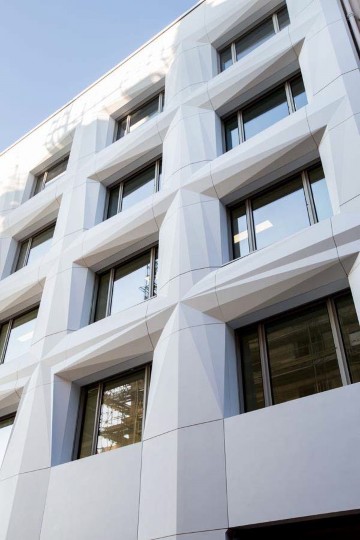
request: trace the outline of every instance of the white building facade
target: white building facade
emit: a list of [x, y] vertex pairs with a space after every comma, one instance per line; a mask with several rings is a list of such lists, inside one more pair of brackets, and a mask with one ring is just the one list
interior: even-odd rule
[[205, 0], [0, 155], [0, 540], [115, 540], [220, 540], [268, 534], [270, 525], [280, 538], [296, 534], [335, 534], [358, 538], [360, 501], [360, 182], [360, 76], [356, 32], [347, 21], [346, 6], [335, 0]]

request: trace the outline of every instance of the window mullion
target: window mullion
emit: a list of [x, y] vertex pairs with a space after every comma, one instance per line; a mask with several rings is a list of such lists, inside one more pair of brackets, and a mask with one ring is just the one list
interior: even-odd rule
[[272, 15], [272, 19], [275, 33], [278, 33], [280, 30], [278, 19], [277, 13], [275, 13]]
[[263, 381], [263, 386], [265, 406], [269, 406], [273, 404], [272, 395], [270, 376], [269, 364], [268, 353], [267, 349], [265, 328], [263, 324], [258, 324], [258, 334], [260, 354], [262, 375]]
[[154, 294], [154, 289], [155, 269], [155, 251], [156, 249], [157, 248], [153, 247], [150, 252], [150, 272], [149, 281], [150, 279], [149, 286], [149, 298], [152, 298]]
[[115, 270], [113, 267], [110, 271], [109, 281], [108, 292], [107, 302], [106, 309], [106, 315], [104, 316], [109, 316], [111, 312], [112, 300], [113, 291], [114, 279]]
[[290, 83], [287, 80], [285, 83], [285, 89], [288, 105], [289, 110], [289, 114], [296, 112], [296, 110], [292, 94], [291, 87]]
[[143, 437], [144, 430], [145, 428], [145, 424], [147, 405], [149, 392], [150, 382], [150, 365], [146, 365], [145, 367], [144, 384], [144, 389], [143, 408], [142, 429], [142, 439]]
[[96, 454], [97, 446], [97, 441], [100, 421], [101, 409], [101, 404], [103, 392], [103, 383], [100, 383], [98, 387], [98, 392], [96, 405], [95, 418], [93, 436], [91, 454], [94, 455]]
[[244, 128], [242, 111], [239, 110], [237, 113], [237, 117], [239, 134], [239, 140], [240, 144], [244, 142], [245, 142], [245, 135]]
[[161, 113], [163, 109], [163, 92], [160, 92], [159, 96], [158, 107], [158, 113]]
[[160, 160], [157, 160], [155, 163], [155, 179], [154, 192], [158, 192], [159, 190], [160, 169]]
[[42, 181], [42, 185], [41, 189], [42, 191], [45, 187], [48, 174], [48, 171], [45, 171], [43, 175]]
[[327, 301], [327, 306], [335, 347], [338, 362], [342, 383], [344, 385], [351, 384], [351, 379], [347, 363], [346, 355], [338, 319], [335, 305], [333, 299], [329, 298]]
[[130, 131], [130, 124], [131, 116], [132, 115], [128, 114], [126, 120], [126, 127], [125, 134], [128, 134]]
[[252, 200], [248, 199], [245, 202], [246, 219], [247, 223], [248, 239], [250, 252], [252, 252], [256, 250], [256, 245], [255, 230], [252, 210], [251, 201]]
[[304, 192], [307, 207], [309, 220], [311, 225], [317, 223], [317, 219], [315, 207], [312, 195], [310, 184], [306, 170], [301, 173], [301, 175]]
[[12, 326], [13, 322], [13, 319], [9, 321], [8, 320], [6, 333], [2, 350], [0, 352], [0, 364], [4, 364], [3, 363], [5, 359], [6, 352], [10, 336]]
[[23, 267], [25, 267], [27, 265], [31, 249], [32, 241], [33, 240], [32, 237], [28, 239], [27, 244], [26, 253], [24, 259]]
[[236, 46], [235, 42], [232, 42], [231, 45], [231, 54], [233, 66], [237, 61], [236, 50]]
[[119, 187], [118, 204], [117, 209], [117, 213], [120, 213], [122, 210], [123, 199], [124, 183], [125, 183], [124, 181], [120, 183]]

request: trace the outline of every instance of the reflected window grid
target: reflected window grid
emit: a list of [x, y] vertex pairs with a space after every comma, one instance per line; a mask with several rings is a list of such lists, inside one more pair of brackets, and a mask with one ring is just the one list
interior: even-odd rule
[[[15, 317], [0, 325], [0, 365], [8, 361], [25, 352], [30, 347], [37, 316], [38, 308], [35, 308], [19, 316]], [[22, 324], [18, 323], [23, 319], [28, 319]], [[21, 330], [22, 326], [25, 330], [25, 333], [21, 334]], [[15, 341], [13, 338], [15, 335]]]
[[126, 373], [121, 376], [102, 381], [83, 390], [82, 416], [82, 424], [79, 428], [79, 440], [78, 449], [75, 454], [75, 458], [82, 458], [130, 445], [141, 441], [142, 437], [150, 378], [151, 366], [147, 364], [145, 367]]
[[[15, 272], [26, 266], [29, 262], [29, 258], [33, 259], [37, 258], [37, 254], [35, 254], [35, 250], [41, 246], [43, 247], [51, 242], [54, 232], [55, 228], [55, 224], [50, 226], [24, 241], [21, 242], [19, 250], [15, 260], [16, 262], [13, 272]], [[40, 241], [43, 236], [44, 240]]]
[[[116, 123], [115, 136], [115, 141], [116, 141], [125, 136], [151, 118], [156, 114], [158, 114], [162, 112], [164, 104], [164, 92], [160, 92], [158, 96], [148, 101], [141, 106], [132, 111], [124, 117], [120, 118]], [[132, 116], [136, 115], [141, 116], [142, 111], [149, 107], [155, 99], [158, 101], [157, 110], [155, 113], [143, 118], [143, 121], [139, 121], [138, 125], [132, 127]]]
[[[274, 186], [270, 189], [263, 192], [238, 204], [231, 209], [232, 258], [235, 259], [246, 255], [273, 243], [309, 225], [314, 225], [320, 221], [318, 209], [312, 187], [312, 173], [316, 171], [318, 176], [325, 182], [325, 190], [326, 188], [326, 182], [321, 166], [318, 165], [307, 170], [303, 171], [294, 177]], [[299, 187], [302, 186], [303, 197], [304, 203], [301, 209], [297, 203], [297, 207], [302, 215], [303, 219], [299, 219], [298, 227], [295, 226], [293, 231], [289, 232], [287, 228], [284, 235], [278, 232], [276, 238], [265, 243], [260, 244], [261, 233], [269, 233], [274, 225], [271, 220], [270, 212], [266, 219], [262, 219], [260, 224], [254, 217], [254, 203], [266, 194], [270, 196], [272, 191], [276, 192], [283, 186], [284, 190], [293, 183], [298, 179]], [[330, 205], [327, 212], [322, 208], [324, 220], [332, 214]], [[294, 219], [294, 214], [288, 216], [290, 224], [296, 224]], [[281, 202], [281, 198], [277, 199], [275, 197], [272, 202]], [[306, 214], [308, 222], [304, 222], [304, 215]], [[276, 231], [272, 232], [276, 235]]]
[[[123, 210], [124, 200], [126, 197], [125, 188], [129, 185], [136, 182], [142, 175], [153, 168], [154, 168], [153, 189], [152, 193], [155, 193], [159, 191], [162, 171], [162, 160], [158, 159], [153, 164], [146, 167], [134, 175], [121, 181], [122, 182], [116, 184], [109, 189], [105, 211], [105, 219], [108, 219], [119, 213]], [[141, 189], [146, 184], [142, 184], [138, 190], [139, 193]], [[142, 200], [141, 196], [138, 200]]]
[[[253, 50], [259, 46], [265, 41], [281, 31], [284, 28], [290, 24], [289, 16], [286, 5], [262, 21], [249, 31], [240, 36], [219, 52], [220, 66], [220, 72], [224, 71], [230, 67]], [[244, 52], [239, 54], [237, 48], [238, 50], [238, 44], [247, 39], [254, 42], [248, 46]], [[268, 30], [263, 36], [261, 32], [262, 27], [266, 28], [269, 24], [271, 20], [273, 32], [270, 34]], [[254, 36], [253, 41], [251, 38]], [[258, 37], [257, 34], [261, 34]]]
[[[157, 245], [148, 251], [113, 268], [104, 273], [99, 275], [93, 304], [93, 312], [91, 318], [91, 322], [96, 322], [112, 314], [147, 300], [157, 295], [158, 250]], [[136, 291], [141, 293], [142, 299], [133, 303], [129, 302], [125, 295], [123, 298], [116, 296], [120, 301], [121, 306], [118, 310], [113, 304], [116, 282], [121, 282], [121, 278], [117, 280], [117, 275], [124, 268], [142, 259], [147, 257], [148, 261], [146, 264], [139, 267], [140, 270], [146, 268], [146, 273], [144, 282], [137, 287]], [[134, 271], [124, 274], [124, 278], [136, 273], [136, 267]]]
[[69, 154], [59, 160], [49, 167], [43, 172], [35, 176], [35, 186], [33, 196], [44, 190], [48, 183], [49, 183], [54, 179], [64, 172], [67, 168], [68, 163], [70, 155]]
[[[359, 378], [353, 379], [348, 368], [360, 364], [360, 349], [357, 345], [360, 328], [350, 292], [344, 292], [309, 306], [268, 320], [238, 332], [241, 360], [239, 367], [243, 390], [242, 403], [242, 411], [247, 412], [357, 382]], [[338, 313], [337, 308], [340, 302], [351, 312], [351, 334], [347, 324]], [[347, 347], [351, 338], [354, 344], [353, 355], [349, 357]]]
[[[299, 97], [298, 106], [296, 105], [293, 93], [293, 88], [297, 82], [296, 89], [300, 86], [304, 89], [302, 78], [300, 72], [254, 102], [234, 113], [223, 121], [224, 131], [223, 140], [224, 138], [224, 147], [226, 152], [232, 149], [283, 118], [295, 112], [307, 103], [305, 89], [302, 94], [297, 94], [296, 100]], [[278, 104], [274, 109], [270, 109], [257, 117], [251, 110], [264, 106], [269, 102], [275, 98], [276, 94], [283, 94], [283, 101], [279, 100]], [[250, 114], [252, 117], [251, 121], [247, 122], [245, 117]], [[251, 123], [260, 125], [255, 129], [251, 129]], [[261, 128], [261, 118], [265, 119], [265, 124]], [[271, 113], [273, 115], [266, 119], [264, 115]], [[247, 123], [250, 134], [246, 133]], [[237, 122], [237, 131], [234, 128]]]

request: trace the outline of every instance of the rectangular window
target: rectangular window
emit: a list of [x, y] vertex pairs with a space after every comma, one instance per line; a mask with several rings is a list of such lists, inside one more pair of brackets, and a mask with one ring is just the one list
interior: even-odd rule
[[50, 248], [55, 228], [55, 224], [54, 224], [40, 232], [24, 241], [20, 245], [16, 264], [14, 272], [32, 263], [37, 260], [45, 254]]
[[82, 423], [77, 457], [81, 458], [109, 451], [142, 441], [142, 436], [147, 394], [150, 377], [150, 365], [101, 382], [99, 382], [83, 389]]
[[138, 202], [146, 198], [159, 190], [160, 186], [162, 166], [160, 158], [159, 160], [129, 178], [122, 181], [109, 189], [108, 201], [107, 205], [106, 216], [107, 219], [115, 215], [120, 212], [129, 208]]
[[0, 326], [0, 363], [8, 362], [24, 354], [29, 351], [35, 327], [38, 310], [38, 307], [22, 315], [11, 319]]
[[348, 291], [335, 296], [287, 313], [253, 326], [238, 331], [241, 360], [241, 373], [243, 388], [244, 408], [246, 412], [318, 393], [352, 383], [360, 381], [360, 328], [352, 298]]
[[162, 112], [164, 100], [164, 92], [160, 92], [156, 97], [145, 103], [145, 104], [131, 112], [117, 121], [116, 126], [115, 140], [118, 140], [139, 127], [153, 117]]
[[220, 66], [221, 72], [225, 70], [269, 39], [274, 35], [290, 24], [289, 16], [286, 6], [285, 6], [279, 10], [252, 29], [236, 39], [229, 45], [220, 52]]
[[282, 84], [267, 94], [246, 107], [234, 113], [224, 121], [225, 143], [225, 149], [228, 151], [279, 121], [307, 104], [306, 94], [301, 75], [296, 76]]
[[93, 320], [97, 321], [105, 317], [147, 300], [156, 295], [158, 258], [157, 251], [157, 247], [154, 247], [144, 253], [105, 272], [99, 275], [94, 315]]
[[331, 216], [332, 211], [322, 167], [318, 165], [302, 172], [290, 179], [257, 195], [243, 201], [231, 209], [231, 213], [233, 248], [233, 257], [238, 258], [258, 249], [263, 248], [297, 232], [306, 227]]
[[47, 187], [47, 186], [51, 181], [62, 173], [67, 169], [69, 158], [69, 154], [68, 154], [49, 167], [39, 175], [35, 176], [35, 186], [33, 195], [35, 195]]
[[15, 418], [15, 414], [11, 414], [13, 415], [8, 415], [4, 417], [0, 417], [0, 469], [2, 464], [3, 460], [10, 437]]

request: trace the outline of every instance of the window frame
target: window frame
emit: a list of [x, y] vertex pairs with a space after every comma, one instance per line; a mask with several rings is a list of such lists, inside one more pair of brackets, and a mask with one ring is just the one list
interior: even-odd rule
[[[66, 172], [70, 156], [70, 152], [69, 152], [60, 158], [53, 162], [40, 173], [34, 175], [34, 185], [32, 195], [32, 197], [38, 194], [44, 190], [48, 182], [49, 185], [53, 181], [57, 179], [60, 175]], [[47, 177], [49, 173], [53, 169], [57, 166], [64, 161], [68, 161], [67, 162], [65, 170], [60, 173], [56, 176], [47, 182]]]
[[[148, 98], [135, 108], [130, 110], [128, 113], [120, 116], [115, 120], [115, 125], [113, 143], [125, 137], [130, 133], [131, 123], [131, 116], [147, 106], [149, 104], [157, 98], [158, 100], [158, 110], [156, 116], [162, 112], [164, 107], [165, 95], [165, 91], [163, 88], [160, 92], [154, 95], [150, 98]], [[120, 136], [121, 125], [126, 119], [126, 126], [124, 134]]]
[[111, 191], [119, 187], [119, 191], [117, 209], [116, 213], [113, 217], [118, 214], [122, 212], [124, 185], [128, 182], [130, 182], [149, 169], [154, 165], [155, 167], [155, 174], [154, 189], [153, 193], [157, 193], [160, 189], [160, 179], [162, 168], [162, 156], [152, 161], [121, 179], [119, 179], [108, 187], [107, 190], [104, 214], [103, 221], [111, 218], [108, 215], [109, 207], [110, 203]]
[[[256, 98], [248, 102], [239, 108], [233, 111], [222, 118], [222, 129], [223, 149], [223, 153], [230, 151], [253, 137], [246, 139], [245, 136], [245, 130], [243, 118], [243, 114], [247, 109], [260, 103], [265, 100], [278, 90], [285, 89], [286, 101], [288, 108], [289, 116], [298, 111], [296, 108], [294, 99], [291, 87], [291, 83], [299, 77], [300, 77], [304, 85], [301, 71], [298, 71], [284, 81], [280, 83], [263, 93]], [[230, 119], [236, 117], [239, 136], [239, 144], [229, 149], [227, 148], [226, 139], [226, 124]], [[275, 123], [267, 127], [270, 127], [278, 122], [277, 120]], [[305, 94], [307, 93], [304, 84]]]
[[[54, 237], [56, 225], [56, 220], [54, 222], [39, 230], [32, 235], [27, 237], [23, 240], [18, 242], [18, 246], [11, 273], [13, 274], [27, 266], [30, 253], [32, 244], [35, 238], [39, 235], [53, 228], [54, 228], [54, 233], [52, 238]], [[20, 268], [17, 268], [22, 245], [27, 243], [26, 254], [25, 252], [24, 263]]]
[[[270, 185], [251, 194], [244, 198], [239, 200], [228, 206], [228, 212], [230, 224], [230, 239], [231, 243], [230, 250], [232, 261], [242, 258], [262, 249], [256, 247], [256, 239], [255, 226], [253, 216], [253, 201], [258, 197], [270, 193], [277, 188], [292, 182], [297, 178], [301, 178], [307, 212], [309, 219], [309, 227], [321, 222], [318, 219], [314, 197], [311, 185], [310, 175], [311, 171], [319, 167], [323, 170], [321, 162], [320, 161], [282, 180], [274, 182]], [[233, 212], [242, 205], [245, 205], [249, 253], [235, 257], [234, 234], [234, 227]], [[326, 178], [324, 174], [325, 182]]]
[[[286, 3], [279, 5], [273, 13], [267, 15], [258, 21], [252, 26], [247, 30], [242, 33], [238, 34], [229, 42], [218, 50], [218, 72], [222, 73], [230, 68], [222, 69], [221, 62], [221, 57], [224, 52], [229, 48], [230, 48], [232, 64], [228, 67], [231, 67], [243, 58], [237, 60], [237, 56], [236, 47], [237, 43], [244, 38], [250, 35], [260, 27], [266, 22], [272, 20], [274, 31], [274, 35], [276, 35], [284, 29], [280, 29], [280, 23], [279, 25], [278, 15], [284, 8], [288, 11]], [[250, 54], [254, 50], [253, 48], [250, 52], [245, 55]], [[261, 42], [258, 46], [260, 46], [265, 42]], [[289, 25], [291, 24], [290, 17], [289, 18]], [[271, 39], [272, 35], [269, 39]]]
[[12, 418], [14, 419], [12, 426], [14, 425], [15, 420], [17, 411], [11, 413], [1, 416], [0, 417], [0, 429], [2, 429], [2, 427], [8, 427], [6, 426], [1, 426], [1, 423], [6, 421]]
[[[157, 296], [154, 294], [155, 284], [155, 270], [156, 254], [159, 246], [157, 242], [144, 250], [142, 250], [123, 259], [118, 263], [109, 267], [107, 267], [96, 274], [96, 280], [95, 284], [90, 317], [89, 324], [95, 323], [105, 319], [111, 315], [111, 310], [113, 297], [114, 279], [116, 270], [148, 253], [150, 254], [150, 279], [149, 298], [143, 301], [147, 301]], [[109, 271], [109, 282], [107, 292], [106, 312], [105, 316], [97, 321], [95, 319], [96, 310], [98, 298], [98, 294], [101, 277]]]
[[[349, 365], [347, 359], [336, 306], [336, 299], [350, 295], [352, 296], [350, 289], [345, 289], [332, 295], [315, 300], [290, 309], [248, 325], [239, 328], [235, 330], [236, 340], [237, 370], [240, 407], [240, 414], [254, 411], [247, 411], [245, 403], [245, 386], [244, 382], [245, 378], [243, 367], [241, 340], [246, 331], [252, 329], [257, 332], [261, 365], [262, 382], [264, 401], [264, 407], [255, 410], [265, 409], [277, 404], [273, 402], [273, 395], [269, 357], [266, 335], [266, 325], [283, 320], [287, 317], [295, 316], [299, 313], [305, 312], [316, 306], [325, 305], [329, 318], [332, 335], [334, 342], [334, 347], [342, 385], [340, 388], [352, 384]], [[284, 401], [279, 404], [286, 403], [289, 401]]]
[[97, 394], [95, 416], [94, 426], [92, 438], [92, 447], [90, 456], [85, 457], [90, 457], [97, 455], [96, 448], [101, 412], [101, 407], [104, 390], [104, 386], [108, 383], [114, 381], [124, 379], [128, 376], [144, 371], [144, 398], [143, 407], [142, 430], [142, 436], [143, 438], [147, 408], [152, 368], [152, 362], [149, 362], [132, 368], [108, 377], [103, 378], [99, 380], [81, 387], [74, 441], [72, 456], [72, 460], [85, 459], [80, 457], [81, 444], [84, 426], [86, 407], [86, 397], [87, 393], [90, 389], [97, 388]]
[[[4, 364], [6, 354], [10, 336], [13, 326], [14, 322], [19, 318], [32, 312], [32, 311], [39, 310], [40, 304], [37, 304], [31, 308], [21, 311], [12, 317], [3, 321], [0, 321], [0, 332], [3, 327], [7, 324], [7, 328], [3, 345], [0, 351], [0, 366]], [[36, 318], [37, 320], [37, 315]]]

